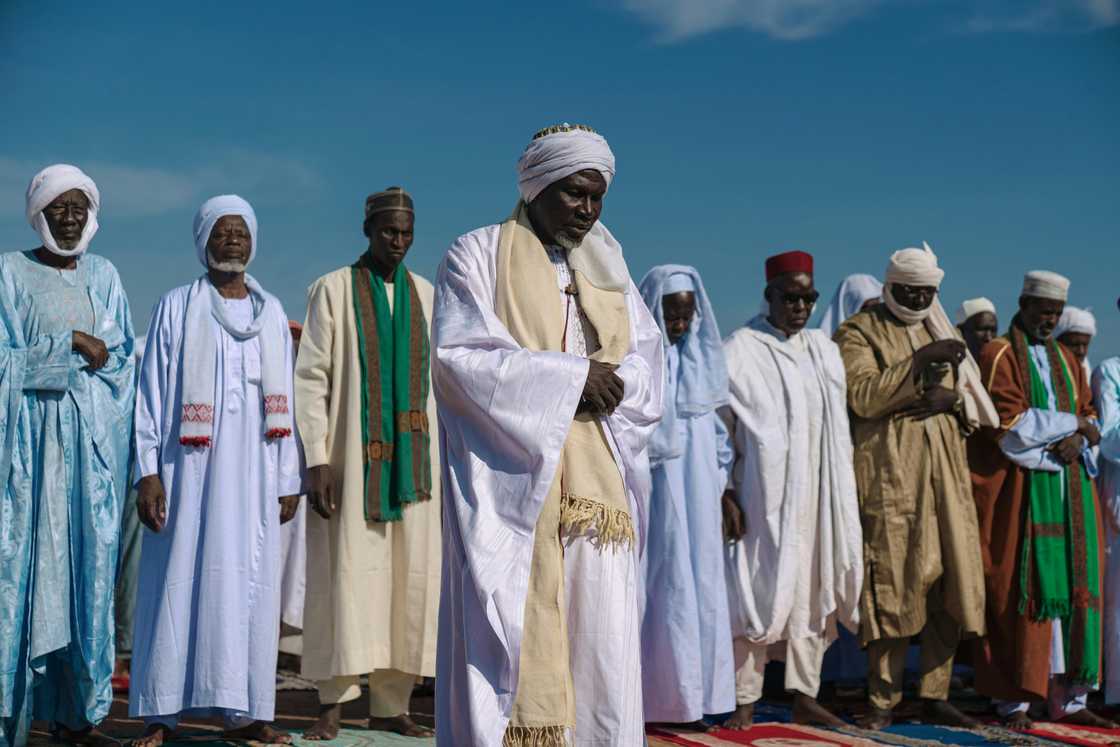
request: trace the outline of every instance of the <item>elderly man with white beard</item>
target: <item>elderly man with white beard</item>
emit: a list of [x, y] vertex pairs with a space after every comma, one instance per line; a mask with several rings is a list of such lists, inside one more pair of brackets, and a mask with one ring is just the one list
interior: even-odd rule
[[145, 526], [137, 600], [129, 714], [147, 722], [145, 736], [133, 743], [145, 747], [161, 744], [174, 732], [181, 715], [201, 712], [223, 716], [228, 738], [285, 744], [291, 737], [267, 725], [273, 718], [280, 615], [280, 525], [294, 517], [301, 489], [300, 459], [292, 422], [293, 350], [287, 319], [280, 303], [244, 271], [259, 249], [256, 215], [246, 200], [225, 194], [204, 202], [194, 220], [195, 248], [206, 273], [193, 282], [168, 292], [157, 303], [148, 331], [136, 405], [135, 450], [139, 518]]
[[59, 739], [84, 745], [113, 742], [95, 727], [107, 716], [112, 702], [113, 638], [113, 591], [122, 504], [126, 496], [128, 447], [134, 391], [133, 330], [127, 299], [114, 266], [106, 259], [86, 251], [97, 230], [100, 195], [95, 183], [77, 167], [58, 163], [34, 176], [27, 191], [26, 216], [42, 242], [35, 250], [0, 254], [0, 744], [24, 744], [31, 719], [48, 721]]
[[437, 668], [437, 739], [441, 743], [478, 747], [502, 745], [644, 745], [637, 557], [649, 492], [648, 442], [661, 415], [664, 367], [662, 337], [631, 279], [619, 245], [599, 219], [616, 163], [606, 140], [588, 128], [564, 124], [541, 131], [528, 144], [518, 164], [520, 200], [508, 220], [462, 235], [450, 248], [437, 276], [432, 349], [432, 379], [439, 408], [444, 501], [444, 559]]

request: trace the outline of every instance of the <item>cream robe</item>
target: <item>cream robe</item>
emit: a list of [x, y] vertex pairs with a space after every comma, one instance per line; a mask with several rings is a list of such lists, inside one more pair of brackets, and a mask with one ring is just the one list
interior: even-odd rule
[[[307, 520], [307, 574], [302, 675], [317, 681], [389, 668], [421, 676], [434, 676], [441, 555], [438, 441], [432, 433], [432, 499], [407, 505], [401, 522], [367, 522], [364, 513], [361, 408], [361, 370], [349, 266], [322, 276], [309, 287], [308, 311], [296, 364], [296, 416], [308, 467], [330, 464], [340, 508], [329, 521], [310, 511]], [[412, 274], [425, 317], [431, 323], [434, 291], [429, 281]], [[434, 396], [429, 395], [427, 414], [433, 429], [437, 421]]]

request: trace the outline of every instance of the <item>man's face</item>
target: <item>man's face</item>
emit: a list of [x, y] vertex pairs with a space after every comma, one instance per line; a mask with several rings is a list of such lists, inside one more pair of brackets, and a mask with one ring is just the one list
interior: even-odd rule
[[402, 262], [413, 243], [414, 214], [406, 211], [394, 210], [374, 214], [365, 225], [366, 234], [369, 239], [369, 248], [374, 261], [380, 266], [392, 271]]
[[1066, 346], [1074, 355], [1079, 362], [1083, 362], [1087, 359], [1090, 344], [1092, 337], [1084, 333], [1067, 332], [1058, 338], [1059, 342]]
[[966, 342], [975, 356], [988, 343], [995, 339], [998, 333], [998, 320], [995, 314], [987, 311], [983, 311], [973, 315], [961, 325], [961, 330]]
[[73, 249], [79, 242], [88, 219], [89, 201], [85, 193], [78, 189], [71, 189], [58, 196], [42, 210], [52, 236], [60, 249], [67, 251]]
[[667, 294], [662, 297], [662, 310], [666, 331], [670, 344], [676, 344], [688, 331], [695, 314], [695, 296], [693, 292], [683, 291], [671, 294]]
[[766, 288], [765, 297], [769, 304], [769, 321], [788, 336], [796, 334], [806, 326], [819, 295], [815, 288], [812, 275], [798, 272], [785, 274], [774, 279]]
[[602, 174], [596, 170], [588, 169], [573, 174], [552, 184], [539, 194], [529, 205], [529, 218], [539, 238], [545, 245], [558, 245], [566, 249], [572, 249], [579, 245], [600, 217], [608, 184]]
[[1033, 338], [1039, 340], [1048, 339], [1052, 334], [1059, 321], [1065, 305], [1063, 301], [1026, 296], [1022, 296], [1019, 301], [1020, 313], [1020, 319], [1028, 334]]
[[937, 294], [937, 288], [933, 286], [920, 286], [895, 283], [890, 287], [894, 300], [902, 306], [912, 311], [919, 312], [929, 308]]
[[244, 272], [249, 261], [252, 249], [252, 240], [248, 225], [241, 215], [226, 215], [218, 219], [211, 232], [207, 244], [210, 266], [214, 269], [227, 272]]

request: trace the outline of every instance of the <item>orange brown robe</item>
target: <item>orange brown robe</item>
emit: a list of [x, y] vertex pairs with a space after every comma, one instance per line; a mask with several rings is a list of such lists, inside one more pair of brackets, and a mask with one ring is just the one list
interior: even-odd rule
[[[993, 699], [1016, 702], [1045, 700], [1048, 692], [1052, 620], [1036, 621], [1019, 612], [1020, 592], [1019, 571], [1029, 499], [1029, 470], [1012, 463], [1000, 449], [999, 440], [1031, 408], [1029, 371], [1022, 371], [1007, 337], [1001, 337], [985, 345], [980, 360], [983, 380], [998, 411], [1001, 425], [1000, 429], [983, 429], [968, 439], [968, 454], [979, 523], [986, 585], [987, 637], [979, 641], [974, 653], [977, 691]], [[1083, 369], [1069, 350], [1058, 345], [1074, 384], [1078, 416], [1095, 417], [1090, 386]], [[1095, 485], [1094, 498], [1098, 531], [1102, 525]], [[1097, 547], [1105, 547], [1102, 536]], [[1105, 567], [1101, 557], [1099, 567]]]

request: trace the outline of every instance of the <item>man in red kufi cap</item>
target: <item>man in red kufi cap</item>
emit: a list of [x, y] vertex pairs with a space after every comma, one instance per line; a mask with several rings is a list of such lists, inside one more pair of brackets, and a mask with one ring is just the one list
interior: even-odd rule
[[858, 604], [862, 580], [862, 538], [847, 414], [844, 367], [837, 347], [821, 330], [805, 328], [819, 295], [814, 286], [812, 256], [795, 250], [766, 260], [765, 310], [728, 338], [724, 345], [730, 383], [730, 404], [725, 410], [735, 446], [735, 463], [723, 503], [728, 540], [728, 582], [737, 671], [736, 693], [737, 709], [726, 725], [731, 729], [751, 726], [755, 702], [762, 696], [764, 666], [775, 648], [785, 649], [785, 688], [794, 694], [793, 721], [838, 726], [844, 723], [817, 703], [823, 656], [841, 624], [854, 631], [858, 628]]

